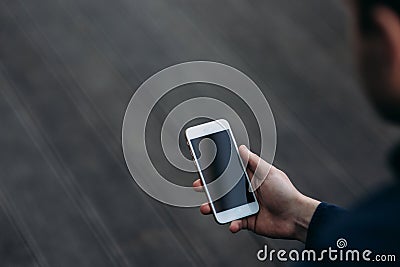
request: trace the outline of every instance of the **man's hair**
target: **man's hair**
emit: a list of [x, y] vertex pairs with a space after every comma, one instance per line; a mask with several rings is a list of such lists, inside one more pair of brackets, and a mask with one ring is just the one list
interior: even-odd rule
[[372, 12], [375, 7], [380, 6], [384, 6], [391, 9], [395, 12], [400, 16], [400, 0], [356, 0], [358, 6], [359, 12], [359, 22], [360, 28], [362, 32], [367, 34], [376, 32], [377, 30], [376, 24], [374, 22], [372, 18]]

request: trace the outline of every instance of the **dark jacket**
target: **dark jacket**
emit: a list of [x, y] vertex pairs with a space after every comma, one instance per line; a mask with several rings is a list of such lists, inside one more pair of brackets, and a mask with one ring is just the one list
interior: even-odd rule
[[[322, 261], [312, 262], [303, 262], [302, 266], [400, 266], [400, 183], [396, 181], [393, 185], [377, 193], [360, 203], [355, 207], [348, 211], [331, 204], [321, 203], [314, 214], [309, 227], [305, 250], [312, 249], [316, 251], [318, 256], [324, 250], [330, 249], [338, 251], [332, 254], [337, 256], [335, 262], [328, 257], [328, 252], [325, 252]], [[391, 165], [397, 177], [400, 177], [400, 146], [392, 154], [390, 158]], [[357, 254], [358, 253], [359, 261], [357, 261]], [[338, 259], [342, 256], [342, 260]]]

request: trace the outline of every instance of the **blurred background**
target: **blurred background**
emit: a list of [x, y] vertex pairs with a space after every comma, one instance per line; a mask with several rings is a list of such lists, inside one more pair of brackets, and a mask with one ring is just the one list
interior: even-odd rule
[[[333, 0], [194, 1], [104, 0], [44, 0], [38, 1], [2, 0], [0, 7], [0, 266], [218, 266], [286, 266], [279, 262], [259, 263], [255, 254], [266, 244], [271, 248], [303, 248], [298, 242], [267, 239], [245, 232], [234, 235], [230, 234], [227, 227], [216, 224], [212, 217], [201, 216], [197, 209], [186, 209], [167, 206], [147, 196], [134, 182], [126, 168], [121, 149], [121, 130], [124, 111], [136, 88], [153, 74], [171, 65], [192, 60], [209, 60], [228, 64], [244, 72], [259, 85], [269, 102], [276, 120], [278, 143], [274, 164], [285, 171], [299, 190], [318, 199], [349, 206], [364, 195], [390, 182], [391, 177], [385, 162], [386, 154], [399, 132], [380, 121], [366, 101], [358, 84], [351, 49], [351, 34], [350, 17], [341, 1]], [[154, 139], [159, 136], [158, 130], [164, 113], [184, 99], [167, 97], [154, 112]], [[198, 86], [196, 91], [228, 101], [238, 101], [220, 91]], [[190, 173], [183, 180], [189, 185], [197, 176]]]

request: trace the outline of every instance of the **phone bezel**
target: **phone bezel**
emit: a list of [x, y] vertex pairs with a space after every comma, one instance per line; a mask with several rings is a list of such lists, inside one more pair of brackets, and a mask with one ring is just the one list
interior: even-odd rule
[[[185, 134], [189, 148], [191, 152], [193, 160], [199, 173], [201, 179], [203, 183], [207, 198], [210, 203], [212, 211], [217, 222], [223, 224], [255, 214], [259, 211], [259, 206], [254, 192], [252, 192], [255, 200], [254, 202], [248, 203], [225, 211], [217, 212], [212, 201], [211, 202], [211, 197], [206, 185], [204, 176], [199, 166], [199, 163], [196, 157], [194, 157], [194, 150], [192, 146], [191, 140], [194, 139], [205, 136], [222, 131], [228, 131], [236, 151], [239, 154], [238, 148], [230, 126], [227, 120], [221, 119], [188, 128], [185, 132]], [[251, 188], [250, 180], [246, 172], [242, 161], [240, 159], [240, 164], [248, 182]]]

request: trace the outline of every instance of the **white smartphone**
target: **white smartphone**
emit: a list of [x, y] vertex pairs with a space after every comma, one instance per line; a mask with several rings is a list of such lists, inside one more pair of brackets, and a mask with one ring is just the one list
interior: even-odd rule
[[[186, 130], [186, 138], [194, 161], [204, 186], [205, 192], [210, 203], [215, 218], [218, 223], [223, 224], [255, 214], [259, 211], [259, 206], [254, 193], [251, 187], [250, 181], [240, 157], [238, 149], [229, 124], [226, 120], [222, 119], [191, 127]], [[208, 141], [203, 143], [204, 139]], [[219, 183], [213, 183], [218, 181]]]

